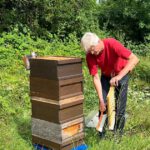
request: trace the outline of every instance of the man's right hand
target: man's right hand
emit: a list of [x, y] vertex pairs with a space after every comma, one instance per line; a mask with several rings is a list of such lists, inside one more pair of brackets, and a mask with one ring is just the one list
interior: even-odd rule
[[105, 101], [100, 101], [100, 108], [99, 108], [101, 112], [104, 112], [106, 110], [106, 106], [104, 102]]

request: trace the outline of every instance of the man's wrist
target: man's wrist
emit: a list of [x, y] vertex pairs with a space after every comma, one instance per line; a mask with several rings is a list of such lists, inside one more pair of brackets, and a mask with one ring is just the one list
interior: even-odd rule
[[104, 100], [102, 99], [98, 100], [101, 102], [99, 103], [104, 103]]
[[118, 74], [117, 76], [120, 81], [122, 79], [122, 75]]

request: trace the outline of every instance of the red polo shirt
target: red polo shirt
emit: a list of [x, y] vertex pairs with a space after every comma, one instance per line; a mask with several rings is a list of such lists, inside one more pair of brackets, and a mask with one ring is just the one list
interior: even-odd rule
[[86, 58], [86, 59], [90, 74], [93, 75], [94, 75], [98, 72], [98, 68], [100, 68], [103, 75], [110, 77], [116, 75], [124, 68], [127, 63], [127, 58], [128, 60], [130, 53], [131, 55], [131, 51], [123, 46], [120, 42], [112, 38], [108, 38], [103, 40], [102, 40], [104, 44], [104, 48], [100, 54], [98, 55], [92, 55], [91, 53], [87, 53]]

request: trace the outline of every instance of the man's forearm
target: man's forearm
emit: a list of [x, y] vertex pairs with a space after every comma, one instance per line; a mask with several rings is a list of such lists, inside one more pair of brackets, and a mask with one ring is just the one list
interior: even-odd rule
[[103, 101], [102, 88], [101, 83], [99, 77], [99, 76], [97, 73], [94, 77], [93, 75], [93, 82], [98, 95], [100, 102], [105, 102]]
[[139, 61], [139, 59], [135, 56], [137, 55], [131, 54], [128, 61], [127, 65], [122, 69], [118, 75], [120, 78], [120, 79], [124, 76], [129, 72], [133, 70], [136, 65]]

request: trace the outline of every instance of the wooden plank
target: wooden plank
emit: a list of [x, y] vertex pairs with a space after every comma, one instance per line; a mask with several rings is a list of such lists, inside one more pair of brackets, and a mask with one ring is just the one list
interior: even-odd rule
[[40, 59], [44, 60], [42, 59], [47, 60], [51, 60], [49, 61], [54, 60], [59, 61], [66, 60], [70, 60], [75, 58], [70, 57], [56, 56], [45, 56], [43, 57], [38, 57], [35, 59]]
[[62, 122], [68, 122], [69, 121], [83, 116], [83, 104], [78, 104], [80, 105], [77, 105], [70, 107], [60, 110], [59, 117], [59, 121]]
[[60, 125], [55, 123], [42, 120], [34, 118], [32, 118], [32, 135], [34, 135], [40, 137], [44, 139], [48, 139], [47, 140], [59, 143], [61, 143], [62, 139], [61, 134], [61, 130], [62, 130]]
[[31, 77], [35, 77], [51, 79], [51, 80], [57, 79], [61, 80], [59, 79], [71, 78], [75, 76], [82, 76], [82, 64], [81, 59], [73, 59], [61, 61], [53, 60], [43, 59], [33, 58], [35, 59], [31, 59], [30, 62], [31, 69], [30, 74]]
[[75, 63], [73, 64], [69, 64], [61, 65], [57, 66], [57, 71], [58, 77], [61, 77], [59, 78], [60, 80], [63, 76], [63, 80], [64, 79], [68, 77], [72, 77], [71, 78], [76, 75], [79, 75], [77, 76], [82, 75], [82, 63]]
[[57, 61], [58, 64], [65, 64], [72, 63], [81, 62], [81, 58], [73, 57], [68, 57], [64, 56], [66, 57], [62, 56], [47, 56], [39, 57], [40, 56], [37, 57], [32, 59], [44, 60], [53, 61]]
[[47, 78], [52, 79], [56, 79], [57, 77], [57, 69], [56, 65], [57, 67], [57, 62], [55, 61], [46, 61], [42, 59], [40, 60], [34, 59], [30, 59], [30, 76], [33, 77]]
[[83, 95], [78, 95], [73, 97], [72, 97], [60, 100], [61, 101], [57, 101], [55, 100], [49, 99], [38, 97], [33, 96], [31, 97], [31, 101], [38, 101], [46, 103], [52, 105], [52, 107], [57, 107], [55, 108], [61, 109], [75, 105], [82, 103], [83, 103], [84, 97]]
[[80, 83], [73, 83], [68, 85], [62, 86], [60, 87], [59, 92], [59, 97], [60, 99], [64, 99], [69, 97], [73, 97], [74, 96], [83, 94], [83, 87], [82, 82], [78, 82]]
[[83, 116], [83, 103], [81, 103], [68, 107], [64, 107], [63, 109], [59, 109], [59, 106], [57, 105], [51, 105], [50, 103], [46, 103], [41, 101], [32, 100], [31, 103], [32, 101], [32, 117], [48, 121], [58, 123], [62, 123], [78, 118]]
[[30, 95], [33, 96], [47, 98], [54, 99], [58, 100], [59, 98], [59, 85], [58, 81], [45, 79], [33, 77], [30, 77]]
[[[83, 118], [81, 118], [71, 121], [66, 124], [67, 123], [62, 124], [58, 124], [51, 122], [49, 122], [47, 121], [34, 118], [32, 118], [32, 135], [38, 136], [39, 137], [43, 139], [44, 139], [57, 143], [61, 144], [64, 141], [68, 138], [69, 138], [73, 137], [72, 138], [83, 131]], [[73, 135], [71, 131], [67, 130], [67, 128], [71, 128], [73, 126], [78, 124], [79, 126], [78, 130], [74, 131], [76, 132], [73, 131]], [[74, 123], [76, 124], [73, 124]]]
[[82, 82], [83, 80], [83, 76], [81, 75], [79, 76], [73, 76], [75, 77], [65, 79], [59, 80], [59, 86], [62, 86], [74, 83]]
[[33, 96], [45, 98], [49, 99], [58, 100], [64, 99], [69, 97], [73, 97], [74, 96], [83, 94], [83, 87], [82, 78], [80, 77], [76, 77], [72, 79], [64, 80], [52, 80], [40, 78], [32, 77], [30, 77], [30, 95]]
[[76, 119], [65, 123], [61, 124], [62, 129], [67, 128], [69, 126], [71, 126], [78, 123], [83, 122], [83, 117]]

